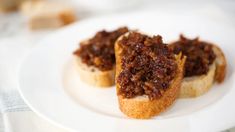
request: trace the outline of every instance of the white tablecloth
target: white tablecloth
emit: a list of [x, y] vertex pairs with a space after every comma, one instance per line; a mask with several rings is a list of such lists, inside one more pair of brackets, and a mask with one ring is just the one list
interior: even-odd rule
[[[35, 114], [24, 102], [21, 98], [17, 90], [17, 74], [18, 68], [21, 63], [22, 59], [29, 53], [32, 47], [36, 46], [38, 41], [53, 31], [45, 32], [39, 32], [33, 33], [27, 30], [24, 20], [16, 13], [9, 15], [0, 15], [0, 113], [0, 132], [63, 132], [67, 131], [53, 125], [44, 119]], [[142, 8], [143, 10], [147, 8], [171, 13], [172, 12], [183, 12], [187, 10], [187, 12], [191, 12], [191, 15], [202, 15], [216, 21], [223, 22], [227, 24], [234, 24], [235, 29], [235, 7], [235, 2], [230, 1], [224, 2], [210, 3], [210, 2], [202, 4], [194, 4], [194, 6], [190, 7], [187, 4], [189, 3], [160, 3], [150, 4], [144, 8]]]

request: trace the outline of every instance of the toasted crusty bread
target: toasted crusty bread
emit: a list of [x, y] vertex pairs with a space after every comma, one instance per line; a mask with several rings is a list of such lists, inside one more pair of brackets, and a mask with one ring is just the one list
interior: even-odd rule
[[[165, 91], [164, 95], [159, 99], [152, 100], [149, 100], [148, 96], [144, 95], [129, 99], [125, 98], [121, 95], [118, 95], [119, 107], [121, 111], [129, 117], [140, 119], [147, 119], [159, 114], [160, 113], [166, 110], [175, 100], [178, 97], [181, 83], [183, 76], [183, 69], [186, 57], [181, 58], [181, 54], [176, 56], [177, 66], [177, 70], [175, 78], [171, 83], [169, 88]], [[116, 66], [116, 78], [117, 78], [122, 70], [121, 65], [121, 57], [122, 49], [119, 45], [119, 40], [121, 40], [123, 36], [122, 36], [116, 41], [115, 46]], [[117, 82], [116, 85], [116, 90], [119, 91], [120, 87], [120, 86]], [[128, 37], [129, 33], [128, 33], [127, 33], [123, 35]]]
[[183, 79], [183, 81], [181, 85], [180, 96], [178, 97], [183, 98], [197, 97], [202, 95], [208, 91], [212, 86], [215, 81], [216, 81], [219, 83], [223, 82], [226, 72], [226, 65], [227, 65], [225, 57], [222, 51], [218, 46], [214, 45], [211, 45], [214, 47], [212, 48], [216, 56], [216, 58], [214, 62], [209, 68], [208, 74], [204, 75], [191, 77], [187, 77]]
[[[105, 88], [111, 86], [115, 84], [115, 64], [112, 69], [112, 70], [105, 71], [101, 71], [97, 68], [93, 66], [89, 66], [83, 63], [80, 57], [76, 56], [75, 57], [76, 69], [77, 69], [79, 74], [82, 81], [86, 82], [86, 83], [91, 85], [100, 87], [101, 88]], [[83, 44], [87, 44], [88, 40], [86, 40], [81, 43]]]

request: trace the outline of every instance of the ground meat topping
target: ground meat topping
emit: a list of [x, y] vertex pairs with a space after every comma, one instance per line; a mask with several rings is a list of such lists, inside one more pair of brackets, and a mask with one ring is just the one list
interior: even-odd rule
[[140, 34], [141, 33], [131, 32], [128, 37], [124, 37], [119, 43], [123, 50], [121, 54], [122, 58], [121, 59], [121, 64], [122, 70], [117, 79], [118, 84], [119, 82], [120, 88], [118, 94], [123, 96], [126, 98], [132, 98], [137, 96], [146, 95], [152, 100], [160, 98], [169, 86], [174, 77], [175, 77], [177, 66], [174, 55], [165, 44], [163, 44], [161, 36], [148, 37], [148, 36]]
[[127, 32], [128, 32], [128, 28], [127, 27], [123, 27], [111, 32], [108, 32], [104, 30], [97, 33], [96, 34], [93, 38], [89, 39], [87, 42], [83, 42], [80, 44], [80, 48], [73, 53], [78, 56], [83, 60], [81, 61], [89, 66], [94, 66], [100, 70], [103, 71], [111, 70], [113, 67], [115, 63], [114, 44], [118, 37]]
[[206, 42], [201, 41], [200, 42], [198, 38], [192, 39], [188, 39], [186, 38], [182, 35], [180, 35], [180, 40], [177, 41], [171, 44], [170, 46], [173, 50], [174, 53], [177, 54], [181, 52], [182, 52], [183, 55], [187, 56], [187, 58], [185, 64], [185, 72], [184, 76], [187, 77], [189, 77], [197, 75], [201, 75], [205, 74], [209, 71], [209, 67], [214, 61], [216, 57], [216, 56], [212, 49], [212, 45]]

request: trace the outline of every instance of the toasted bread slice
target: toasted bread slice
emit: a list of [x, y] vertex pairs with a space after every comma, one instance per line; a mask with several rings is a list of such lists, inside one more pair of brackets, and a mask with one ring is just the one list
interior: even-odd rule
[[76, 17], [74, 9], [70, 6], [63, 3], [54, 2], [48, 1], [39, 0], [36, 0], [32, 1], [27, 1], [22, 4], [20, 10], [23, 15], [27, 18], [28, 18], [28, 25], [32, 30], [45, 29], [53, 29], [61, 27], [69, 24], [75, 21], [76, 19]]
[[[147, 119], [159, 114], [160, 113], [164, 111], [175, 101], [179, 94], [180, 87], [183, 76], [183, 69], [186, 57], [181, 57], [181, 54], [176, 56], [177, 66], [177, 70], [175, 78], [172, 81], [169, 88], [167, 89], [161, 98], [153, 100], [150, 100], [147, 95], [140, 96], [133, 98], [129, 98], [131, 99], [126, 98], [121, 95], [118, 95], [119, 107], [121, 111], [129, 117], [140, 119]], [[116, 66], [116, 78], [118, 77], [122, 70], [121, 65], [121, 57], [122, 49], [119, 45], [119, 40], [121, 40], [123, 36], [121, 36], [116, 42], [115, 46]], [[120, 87], [120, 86], [117, 82], [116, 85], [116, 90], [119, 91]], [[130, 34], [126, 33], [125, 35], [126, 37]]]
[[213, 63], [210, 67], [208, 73], [205, 75], [191, 77], [187, 77], [183, 79], [181, 86], [180, 93], [180, 98], [196, 97], [202, 95], [208, 91], [210, 91], [209, 90], [213, 84], [214, 80], [215, 73], [216, 67], [215, 63]]
[[117, 29], [112, 31], [108, 31], [102, 30], [96, 33], [93, 37], [83, 41], [84, 42], [80, 42], [80, 48], [78, 48], [73, 54], [78, 58], [74, 59], [77, 61], [78, 70], [81, 75], [81, 79], [89, 84], [101, 87], [106, 87], [111, 86], [115, 84], [115, 62], [114, 45], [115, 41], [123, 34], [129, 31], [127, 30], [130, 30], [126, 27], [121, 27]]
[[77, 69], [79, 74], [82, 81], [86, 82], [86, 83], [91, 85], [96, 86], [103, 88], [105, 88], [114, 85], [115, 81], [115, 68], [114, 66], [112, 70], [105, 71], [101, 71], [97, 68], [93, 66], [87, 66], [86, 64], [82, 63], [81, 58], [80, 58], [76, 56], [75, 57], [76, 69]]
[[204, 94], [208, 91], [209, 91], [215, 81], [219, 83], [223, 82], [224, 79], [226, 74], [226, 69], [227, 65], [225, 57], [222, 51], [218, 46], [214, 45], [211, 45], [214, 47], [212, 48], [216, 56], [216, 58], [214, 62], [209, 68], [209, 70], [207, 74], [205, 75], [190, 77], [188, 77], [184, 78], [181, 86], [180, 95], [179, 97], [181, 98], [185, 98], [196, 97], [200, 96]]
[[28, 0], [0, 0], [0, 13], [3, 12], [4, 13], [8, 13], [9, 12], [18, 10], [19, 7], [22, 2], [26, 1]]
[[[75, 59], [76, 69], [77, 69], [80, 76], [81, 80], [88, 84], [102, 88], [106, 88], [111, 86], [115, 84], [115, 64], [112, 69], [113, 70], [101, 71], [97, 68], [93, 66], [89, 66], [83, 63], [80, 57], [76, 56], [75, 57], [74, 61]], [[88, 40], [86, 40], [80, 43], [87, 44], [88, 44]]]

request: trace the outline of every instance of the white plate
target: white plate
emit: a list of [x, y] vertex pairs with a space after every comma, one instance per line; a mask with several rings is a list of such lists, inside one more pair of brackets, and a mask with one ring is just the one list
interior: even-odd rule
[[[105, 17], [91, 19], [79, 22], [60, 31], [48, 37], [42, 41], [40, 43], [24, 62], [20, 71], [19, 78], [19, 89], [22, 96], [28, 105], [37, 113], [52, 122], [56, 124], [72, 130], [89, 131], [103, 131], [107, 132], [114, 131], [154, 131], [159, 130], [198, 131], [203, 130], [207, 131], [216, 130], [220, 130], [228, 128], [235, 124], [235, 105], [234, 107], [235, 93], [234, 80], [235, 78], [234, 71], [235, 55], [233, 50], [235, 49], [234, 28], [232, 25], [227, 25], [210, 20], [206, 18], [152, 13], [148, 12], [137, 13]], [[200, 97], [193, 99], [178, 99], [175, 104], [164, 113], [159, 116], [149, 120], [141, 120], [129, 119], [119, 111], [116, 96], [115, 88], [105, 89], [100, 89], [92, 87], [81, 82], [73, 66], [72, 53], [78, 46], [78, 42], [84, 39], [91, 37], [97, 31], [104, 28], [110, 30], [124, 25], [128, 26], [134, 29], [138, 29], [149, 34], [159, 34], [163, 36], [165, 42], [167, 42], [178, 39], [178, 36], [181, 32], [190, 37], [195, 37], [199, 35], [204, 40], [208, 40], [219, 45], [225, 53], [229, 64], [228, 70], [225, 82], [219, 85], [214, 85], [212, 89], [206, 94]]]

